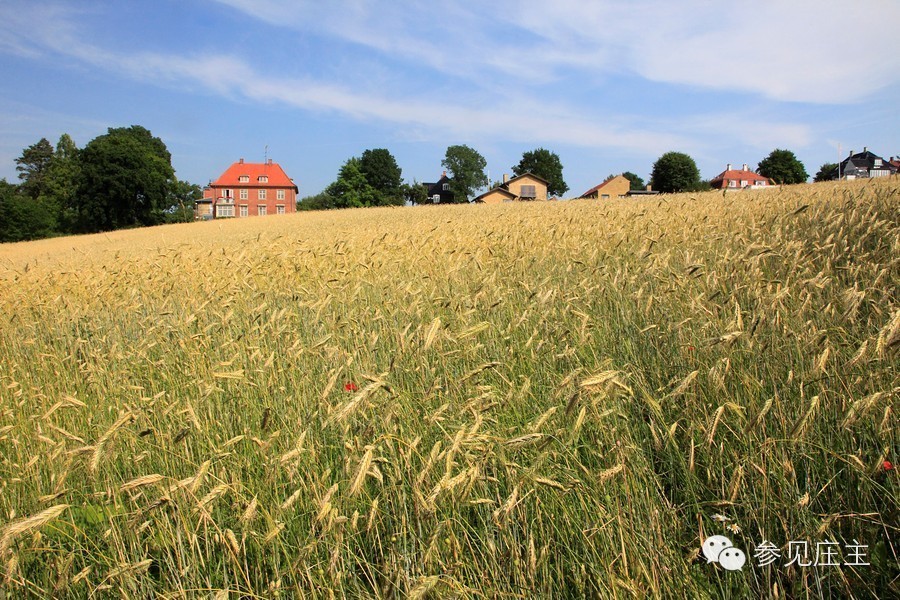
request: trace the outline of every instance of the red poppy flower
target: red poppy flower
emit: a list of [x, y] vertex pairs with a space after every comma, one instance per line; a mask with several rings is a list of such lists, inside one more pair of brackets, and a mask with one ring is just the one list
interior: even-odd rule
[[358, 386], [353, 382], [346, 382], [344, 385], [344, 390], [347, 392], [355, 392], [358, 390]]
[[885, 471], [890, 471], [894, 469], [894, 467], [892, 463], [888, 460], [884, 460], [882, 466]]
[[688, 347], [687, 345], [687, 349], [690, 353], [691, 352], [695, 351], [695, 347], [693, 345], [689, 345]]

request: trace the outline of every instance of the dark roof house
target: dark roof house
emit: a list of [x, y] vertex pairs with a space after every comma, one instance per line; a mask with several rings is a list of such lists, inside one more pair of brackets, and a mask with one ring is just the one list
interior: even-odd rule
[[450, 180], [445, 171], [437, 182], [421, 184], [427, 188], [427, 198], [435, 204], [444, 203], [452, 203], [454, 198], [453, 192], [450, 189]]
[[852, 150], [849, 156], [840, 163], [838, 170], [834, 172], [832, 178], [851, 179], [884, 177], [898, 173], [898, 166], [864, 148], [863, 152], [854, 154]]

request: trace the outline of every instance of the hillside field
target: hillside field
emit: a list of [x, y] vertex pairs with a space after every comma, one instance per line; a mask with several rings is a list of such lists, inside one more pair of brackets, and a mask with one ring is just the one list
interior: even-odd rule
[[[187, 224], [0, 246], [0, 597], [331, 598], [539, 598], [900, 597], [897, 404], [900, 380], [900, 177], [882, 180], [814, 184], [748, 193], [667, 195], [641, 199], [348, 210]], [[742, 570], [727, 570], [703, 557], [700, 544], [711, 534], [727, 536], [747, 557]], [[831, 564], [786, 563], [801, 544]], [[767, 541], [782, 555], [767, 567], [756, 554]]]

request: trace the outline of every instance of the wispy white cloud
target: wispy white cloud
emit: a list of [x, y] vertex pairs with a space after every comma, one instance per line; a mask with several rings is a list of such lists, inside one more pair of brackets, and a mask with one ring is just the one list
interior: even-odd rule
[[900, 80], [900, 39], [894, 31], [900, 19], [900, 4], [894, 0], [860, 0], [849, 6], [844, 0], [761, 0], [751, 3], [725, 3], [706, 0], [686, 0], [675, 3], [665, 0], [606, 0], [587, 3], [580, 0], [498, 0], [489, 4], [457, 1], [421, 2], [398, 0], [380, 2], [292, 0], [217, 0], [255, 18], [302, 31], [327, 31], [334, 36], [410, 62], [476, 81], [509, 73], [550, 83], [563, 80], [565, 70], [575, 69], [575, 79], [595, 84], [611, 72], [628, 72], [651, 80], [714, 89], [747, 92], [775, 100], [821, 103], [844, 103], [858, 101]]

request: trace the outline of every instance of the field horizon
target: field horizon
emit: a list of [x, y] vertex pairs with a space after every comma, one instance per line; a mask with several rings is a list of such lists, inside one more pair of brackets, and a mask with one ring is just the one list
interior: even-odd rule
[[[897, 405], [900, 380], [900, 177], [880, 180], [822, 183], [730, 194], [705, 191], [634, 199], [353, 209], [192, 223], [0, 245], [0, 597], [335, 597], [870, 598], [900, 596]], [[739, 570], [706, 561], [701, 545], [711, 535], [726, 536], [747, 558]]]

